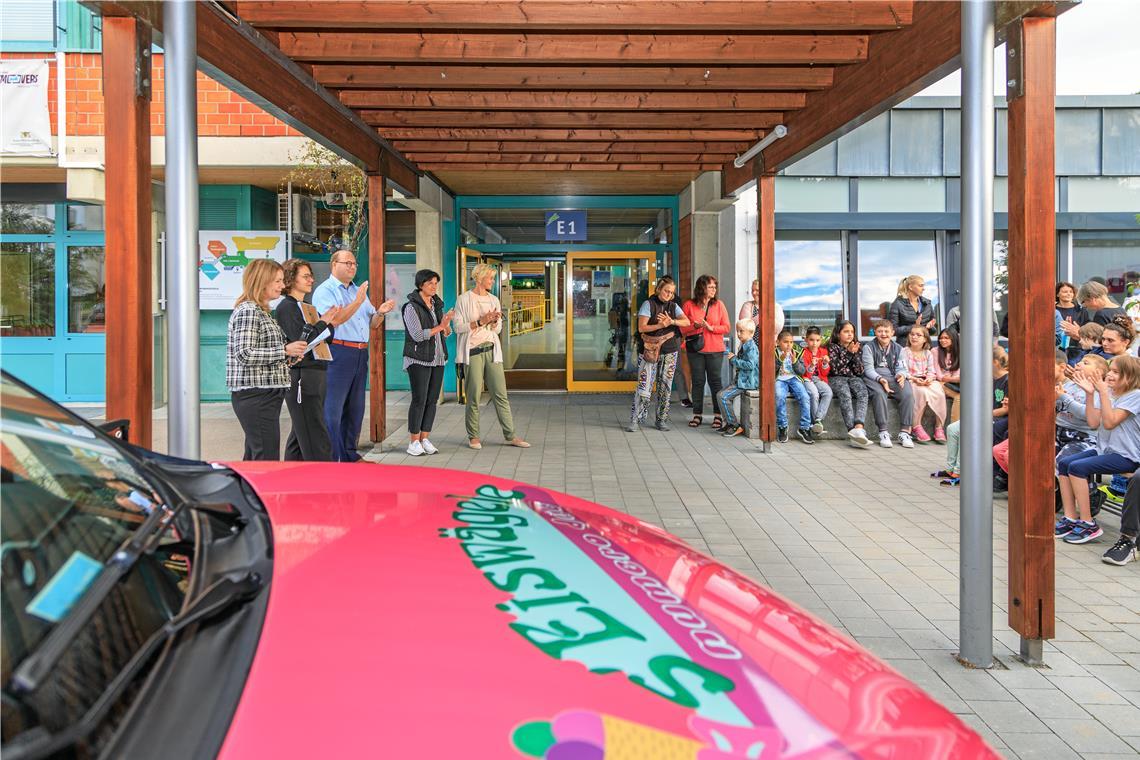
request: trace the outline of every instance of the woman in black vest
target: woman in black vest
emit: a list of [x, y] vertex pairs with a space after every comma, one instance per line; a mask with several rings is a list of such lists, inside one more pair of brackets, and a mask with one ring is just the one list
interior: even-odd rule
[[448, 357], [444, 339], [450, 335], [452, 311], [444, 313], [442, 300], [437, 295], [441, 276], [432, 270], [422, 269], [415, 274], [415, 291], [411, 292], [402, 311], [405, 334], [403, 368], [408, 372], [412, 396], [408, 419], [409, 444], [406, 452], [412, 456], [438, 453], [438, 449], [427, 439], [434, 422], [437, 403], [441, 391], [445, 367]]
[[[638, 383], [633, 402], [630, 420], [624, 429], [628, 432], [637, 432], [641, 423], [645, 421], [652, 405], [655, 411], [655, 428], [664, 431], [669, 429], [667, 422], [673, 382], [680, 346], [680, 327], [688, 327], [690, 322], [675, 301], [676, 286], [672, 277], [666, 275], [657, 280], [655, 293], [642, 304], [638, 312], [637, 329], [638, 369]], [[655, 391], [656, 403], [652, 400]]]

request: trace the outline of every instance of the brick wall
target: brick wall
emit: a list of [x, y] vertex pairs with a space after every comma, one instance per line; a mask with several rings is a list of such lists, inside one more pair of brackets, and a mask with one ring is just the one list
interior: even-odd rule
[[[218, 136], [300, 136], [298, 132], [199, 71], [197, 81], [198, 134], [203, 137]], [[68, 135], [87, 136], [100, 136], [104, 134], [104, 105], [102, 91], [101, 53], [68, 53], [66, 57], [67, 94], [66, 127]], [[163, 55], [154, 55], [151, 126], [153, 136], [164, 135], [164, 88]], [[49, 66], [49, 105], [52, 133], [56, 132], [56, 67], [53, 61]], [[26, 59], [51, 57], [41, 53], [2, 53], [1, 59]]]

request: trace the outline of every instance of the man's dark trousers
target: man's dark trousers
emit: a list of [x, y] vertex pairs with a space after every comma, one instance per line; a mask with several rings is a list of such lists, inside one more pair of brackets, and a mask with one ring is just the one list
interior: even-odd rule
[[365, 405], [366, 385], [368, 374], [368, 348], [356, 348], [335, 343], [330, 344], [333, 360], [327, 369], [327, 393], [325, 403], [325, 419], [331, 442], [334, 462], [353, 462], [362, 459], [356, 450], [361, 429]]

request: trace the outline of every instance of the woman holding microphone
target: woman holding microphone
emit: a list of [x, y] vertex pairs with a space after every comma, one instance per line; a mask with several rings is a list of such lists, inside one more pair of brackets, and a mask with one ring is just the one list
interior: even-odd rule
[[273, 259], [255, 259], [245, 267], [242, 279], [242, 292], [229, 319], [227, 339], [226, 385], [231, 394], [231, 402], [245, 435], [243, 460], [260, 460], [275, 461], [280, 459], [280, 408], [290, 383], [287, 358], [304, 356], [306, 343], [300, 340], [287, 343], [285, 336], [269, 309], [269, 302], [280, 296], [284, 286], [283, 267]]

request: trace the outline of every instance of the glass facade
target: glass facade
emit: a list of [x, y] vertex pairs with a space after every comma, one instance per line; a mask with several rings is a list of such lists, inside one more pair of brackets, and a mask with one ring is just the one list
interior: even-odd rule
[[68, 248], [68, 333], [105, 333], [105, 292], [106, 278], [104, 252], [103, 246], [73, 246]]
[[55, 246], [48, 242], [28, 243], [6, 242], [0, 245], [0, 270], [3, 274], [0, 283], [0, 337], [52, 336], [55, 332]]
[[1073, 243], [1073, 282], [1080, 284], [1094, 277], [1104, 278], [1112, 298], [1119, 303], [1123, 302], [1127, 283], [1140, 280], [1140, 232], [1131, 235], [1103, 233], [1075, 233]]
[[916, 275], [924, 278], [926, 286], [924, 295], [934, 303], [936, 311], [939, 303], [939, 281], [933, 233], [906, 232], [894, 234], [871, 232], [859, 233], [858, 248], [858, 281], [859, 327], [862, 335], [872, 334], [873, 321], [887, 316], [889, 305], [897, 297], [900, 282], [905, 276]]
[[802, 336], [807, 326], [815, 325], [827, 330], [842, 315], [844, 298], [842, 241], [839, 233], [816, 232], [808, 233], [778, 232], [775, 247], [776, 299], [785, 313], [785, 327], [798, 336]]

